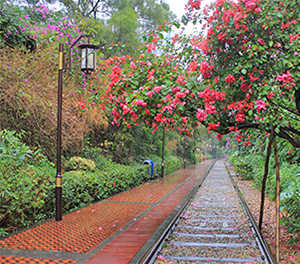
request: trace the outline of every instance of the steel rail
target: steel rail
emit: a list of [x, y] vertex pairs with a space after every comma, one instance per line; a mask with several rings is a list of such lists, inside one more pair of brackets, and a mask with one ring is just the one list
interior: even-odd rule
[[[193, 188], [192, 188], [185, 201], [169, 223], [168, 225], [157, 239], [144, 255], [138, 262], [140, 264], [146, 264], [153, 263], [155, 260], [159, 251], [162, 247], [164, 241], [174, 228], [175, 224], [179, 221], [180, 217], [189, 204], [192, 199], [194, 195], [202, 184], [215, 164], [216, 160]], [[261, 234], [248, 206], [242, 195], [242, 194], [237, 185], [233, 179], [229, 170], [229, 169], [224, 161], [225, 167], [229, 176], [231, 182], [238, 195], [245, 213], [250, 223], [250, 226], [255, 234], [256, 240], [262, 254], [262, 258], [266, 264], [277, 264], [271, 252], [269, 247]]]
[[177, 223], [180, 217], [192, 199], [194, 195], [202, 184], [205, 179], [217, 161], [215, 160], [211, 165], [209, 168], [197, 183], [191, 190], [185, 198], [184, 202], [174, 216], [162, 233], [160, 236], [153, 244], [138, 262], [140, 264], [145, 264], [152, 263], [155, 259], [157, 252], [159, 251], [162, 244], [165, 239], [172, 230], [174, 225]]
[[242, 206], [244, 210], [247, 215], [253, 229], [256, 235], [257, 241], [264, 257], [264, 261], [268, 264], [276, 264], [276, 262], [272, 253], [269, 247], [263, 237], [258, 227], [246, 202], [243, 197], [242, 193], [233, 179], [228, 167], [226, 163], [224, 162], [227, 172], [232, 183], [237, 192], [242, 204]]

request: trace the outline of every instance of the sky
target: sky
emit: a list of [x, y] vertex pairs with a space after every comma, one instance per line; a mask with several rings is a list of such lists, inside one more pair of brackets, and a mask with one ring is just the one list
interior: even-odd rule
[[165, 2], [165, 3], [169, 4], [171, 11], [177, 15], [177, 17], [181, 18], [181, 17], [184, 13], [184, 8], [186, 4], [189, 1], [187, 0], [164, 0]]
[[[188, 0], [165, 0], [163, 1], [169, 5], [171, 10], [177, 17], [181, 19], [181, 18], [185, 13], [185, 5], [187, 4]], [[190, 24], [186, 27], [186, 29], [185, 33], [189, 34], [195, 32], [199, 32], [200, 28]], [[209, 3], [213, 2], [213, 0], [202, 0], [201, 7], [203, 7], [207, 5]], [[196, 31], [195, 30], [196, 28]]]

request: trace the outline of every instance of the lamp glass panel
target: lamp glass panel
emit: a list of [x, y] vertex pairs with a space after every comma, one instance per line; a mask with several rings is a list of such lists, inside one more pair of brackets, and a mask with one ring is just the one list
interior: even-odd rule
[[86, 68], [86, 53], [87, 49], [82, 49], [81, 54], [81, 59], [82, 57], [81, 63], [81, 67], [82, 69]]
[[94, 53], [94, 49], [88, 49], [88, 67], [86, 68], [90, 69], [94, 69], [95, 67], [94, 62], [94, 58], [95, 54]]

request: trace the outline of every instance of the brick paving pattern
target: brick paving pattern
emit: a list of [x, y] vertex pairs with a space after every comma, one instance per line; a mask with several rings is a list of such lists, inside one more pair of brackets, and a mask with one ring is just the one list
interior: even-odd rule
[[42, 225], [30, 229], [12, 236], [0, 241], [0, 247], [8, 249], [32, 250], [47, 251], [54, 251], [69, 252], [86, 253], [98, 245], [109, 236], [117, 231], [134, 218], [147, 209], [150, 205], [141, 204], [109, 203], [97, 203], [62, 217], [64, 221], [58, 222], [53, 220]]
[[0, 263], [3, 264], [72, 264], [76, 262], [76, 260], [65, 260], [61, 259], [39, 258], [18, 257], [10, 256], [0, 256]]

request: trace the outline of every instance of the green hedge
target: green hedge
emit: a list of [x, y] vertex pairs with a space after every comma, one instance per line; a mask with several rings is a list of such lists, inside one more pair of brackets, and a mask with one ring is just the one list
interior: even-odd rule
[[149, 169], [148, 166], [139, 165], [135, 166], [128, 166], [116, 164], [111, 164], [110, 168], [105, 166], [102, 170], [98, 170], [94, 172], [74, 171], [67, 172], [63, 174], [63, 196], [64, 212], [76, 209], [97, 201], [108, 198], [108, 197], [123, 191], [133, 188], [150, 179]]
[[1, 176], [0, 181], [0, 198], [1, 196], [0, 213], [0, 236], [7, 232], [11, 232], [22, 227], [26, 227], [42, 219], [53, 216], [53, 208], [54, 204], [53, 199], [54, 190], [53, 183], [50, 179], [55, 176], [55, 170], [51, 166], [45, 167], [39, 167], [30, 165], [22, 167], [17, 166], [6, 160], [0, 160], [0, 172]]
[[[55, 200], [55, 181], [56, 171], [53, 164], [48, 163], [45, 157], [36, 152], [34, 153], [20, 142], [18, 135], [12, 133], [2, 138], [0, 153], [0, 196], [1, 200], [0, 209], [0, 236], [3, 236], [16, 230], [27, 227], [40, 221], [54, 216]], [[63, 213], [77, 209], [139, 185], [142, 183], [150, 180], [150, 165], [146, 165], [140, 164], [132, 166], [127, 166], [118, 164], [108, 161], [102, 157], [95, 160], [96, 166], [93, 172], [89, 171], [78, 170], [68, 171], [63, 174]], [[165, 161], [165, 172], [168, 174], [181, 168], [183, 163], [179, 157], [169, 156]], [[154, 160], [154, 178], [160, 176], [161, 170], [161, 159]], [[21, 153], [22, 160], [15, 158]]]

